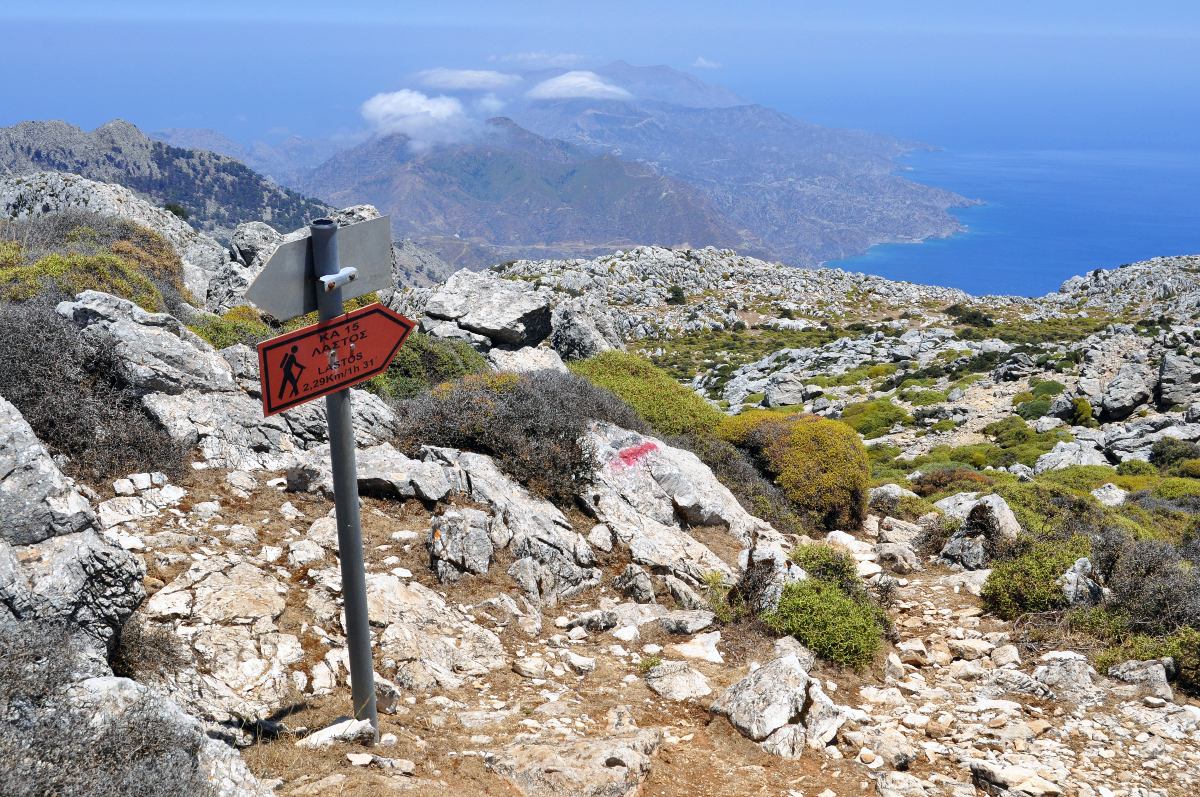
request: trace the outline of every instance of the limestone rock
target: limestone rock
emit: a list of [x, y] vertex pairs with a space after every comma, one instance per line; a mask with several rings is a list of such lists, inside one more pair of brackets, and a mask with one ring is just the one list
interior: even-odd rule
[[666, 662], [653, 668], [646, 673], [645, 680], [648, 687], [657, 694], [669, 700], [682, 701], [708, 696], [712, 691], [705, 676], [684, 662]]
[[94, 526], [95, 516], [89, 503], [76, 489], [74, 483], [63, 474], [20, 413], [11, 403], [0, 397], [0, 540], [18, 546], [38, 543], [50, 537], [81, 532]]

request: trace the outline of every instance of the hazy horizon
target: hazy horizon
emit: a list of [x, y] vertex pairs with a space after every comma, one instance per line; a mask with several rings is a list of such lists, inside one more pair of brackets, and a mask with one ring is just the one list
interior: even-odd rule
[[1196, 149], [1200, 109], [1200, 11], [1186, 3], [1154, 3], [1136, 8], [1070, 1], [1045, 10], [1032, 3], [1007, 4], [996, 12], [931, 1], [896, 10], [889, 3], [805, 4], [782, 10], [752, 3], [732, 14], [713, 3], [660, 5], [650, 10], [608, 3], [602, 11], [527, 3], [499, 11], [479, 2], [460, 2], [434, 11], [365, 3], [333, 13], [310, 3], [256, 3], [250, 9], [224, 1], [193, 8], [138, 2], [107, 9], [102, 20], [86, 2], [53, 2], [1, 10], [11, 61], [36, 65], [37, 81], [11, 81], [0, 90], [0, 125], [31, 119], [61, 119], [89, 129], [118, 116], [149, 130], [179, 127], [213, 128], [241, 142], [293, 134], [309, 137], [352, 134], [365, 130], [361, 104], [375, 94], [413, 87], [435, 97], [443, 93], [419, 86], [418, 73], [437, 68], [513, 72], [549, 64], [585, 70], [620, 58], [638, 65], [665, 64], [730, 89], [747, 99], [819, 124], [864, 129], [954, 149]]

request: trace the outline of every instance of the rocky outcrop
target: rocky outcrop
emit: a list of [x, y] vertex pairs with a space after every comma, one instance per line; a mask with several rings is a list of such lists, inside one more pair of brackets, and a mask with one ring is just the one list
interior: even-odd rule
[[104, 540], [95, 532], [95, 515], [88, 501], [76, 489], [74, 484], [61, 472], [18, 411], [0, 397], [0, 623], [36, 621], [67, 623], [101, 652], [111, 644], [118, 629], [142, 599], [143, 564], [134, 557]]
[[995, 494], [979, 497], [973, 493], [961, 493], [938, 501], [935, 505], [948, 516], [962, 521], [962, 525], [952, 535], [939, 554], [940, 558], [969, 570], [978, 570], [987, 565], [993, 551], [1002, 546], [1016, 541], [1022, 530], [1017, 518], [1003, 498]]
[[40, 172], [17, 176], [0, 178], [0, 211], [6, 218], [27, 218], [74, 209], [126, 219], [158, 232], [170, 243], [183, 263], [183, 285], [201, 305], [206, 301], [210, 281], [227, 261], [226, 251], [216, 240], [198, 232], [173, 213], [151, 205], [126, 188], [108, 183], [97, 182], [66, 172]]

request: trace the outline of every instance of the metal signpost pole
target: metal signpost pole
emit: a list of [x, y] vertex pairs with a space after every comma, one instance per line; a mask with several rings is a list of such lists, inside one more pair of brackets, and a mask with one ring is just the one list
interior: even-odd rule
[[[326, 403], [344, 605], [354, 713], [356, 719], [370, 721], [378, 738], [378, 724], [371, 643], [367, 605], [354, 435], [349, 390], [345, 389], [326, 395]], [[311, 243], [315, 278], [341, 276], [337, 245], [337, 224], [330, 219], [320, 219], [310, 223]], [[327, 280], [316, 288], [319, 318], [323, 323], [344, 314], [341, 281]]]

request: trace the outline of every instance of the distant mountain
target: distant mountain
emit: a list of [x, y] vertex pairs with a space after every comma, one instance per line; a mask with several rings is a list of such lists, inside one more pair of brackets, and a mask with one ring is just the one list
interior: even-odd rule
[[179, 148], [205, 150], [229, 157], [242, 163], [283, 185], [291, 185], [299, 175], [325, 161], [341, 147], [326, 139], [310, 139], [292, 135], [277, 141], [258, 141], [244, 145], [215, 130], [196, 128], [170, 128], [149, 134], [153, 138]]
[[489, 120], [485, 135], [473, 141], [415, 151], [404, 135], [378, 137], [337, 155], [302, 178], [298, 187], [335, 205], [369, 202], [392, 215], [394, 234], [416, 239], [456, 265], [483, 266], [500, 259], [536, 256], [580, 256], [638, 244], [693, 245], [723, 244], [757, 250], [756, 241], [728, 221], [705, 195], [690, 185], [659, 173], [651, 167], [533, 134], [505, 118]]
[[0, 128], [0, 174], [21, 174], [42, 171], [71, 172], [90, 179], [121, 184], [159, 205], [174, 203], [184, 208], [194, 226], [225, 235], [241, 221], [262, 220], [284, 232], [297, 228], [328, 211], [324, 205], [265, 178], [237, 160], [205, 150], [177, 147], [147, 137], [135, 125], [116, 119], [90, 132], [59, 121], [24, 122], [9, 128]]
[[[697, 187], [736, 227], [750, 230], [772, 256], [796, 264], [812, 264], [862, 252], [873, 244], [949, 235], [960, 228], [947, 209], [969, 203], [952, 192], [915, 183], [896, 174], [895, 158], [919, 146], [872, 133], [820, 127], [758, 105], [700, 105], [693, 95], [683, 92], [692, 104], [662, 101], [666, 92], [638, 92], [638, 84], [667, 85], [667, 67], [639, 68], [621, 63], [599, 71], [636, 97], [630, 100], [572, 99], [528, 102], [509, 110], [517, 121], [534, 132], [649, 165], [662, 173]], [[688, 86], [696, 79], [683, 75], [681, 83]]]

